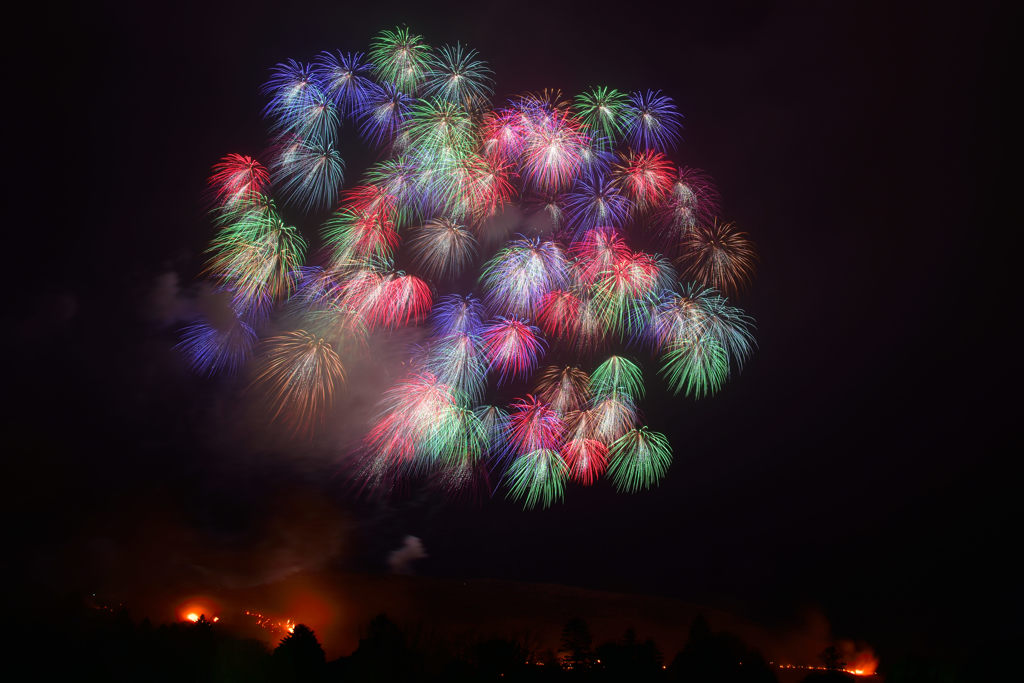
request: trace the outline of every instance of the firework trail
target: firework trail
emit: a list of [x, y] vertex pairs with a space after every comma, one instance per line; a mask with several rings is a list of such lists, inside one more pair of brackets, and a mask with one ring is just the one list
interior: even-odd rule
[[[669, 468], [673, 451], [665, 436], [643, 425], [639, 405], [649, 392], [641, 365], [651, 357], [668, 391], [698, 399], [718, 392], [754, 353], [753, 320], [728, 300], [751, 286], [757, 257], [749, 235], [719, 217], [723, 205], [709, 176], [669, 158], [680, 144], [683, 118], [672, 98], [657, 90], [626, 91], [602, 84], [572, 96], [549, 89], [495, 99], [496, 75], [477, 51], [458, 42], [436, 48], [406, 26], [381, 31], [358, 51], [323, 50], [308, 62], [291, 59], [272, 67], [262, 89], [269, 142], [266, 160], [231, 152], [213, 163], [206, 194], [214, 229], [203, 273], [230, 302], [231, 316], [216, 322], [199, 318], [183, 328], [178, 348], [197, 374], [233, 374], [254, 363], [252, 392], [263, 397], [273, 420], [300, 434], [322, 427], [346, 373], [341, 361], [363, 363], [380, 353], [380, 341], [404, 326], [423, 329], [401, 375], [381, 397], [378, 412], [349, 468], [364, 489], [387, 491], [413, 478], [452, 496], [500, 490], [527, 507], [547, 507], [563, 499], [568, 484], [590, 486], [607, 477], [619, 491], [635, 492], [658, 484]], [[345, 156], [360, 145], [369, 147], [375, 161], [349, 184]], [[305, 263], [312, 221], [321, 221], [312, 264]], [[502, 392], [526, 397], [502, 404]]]

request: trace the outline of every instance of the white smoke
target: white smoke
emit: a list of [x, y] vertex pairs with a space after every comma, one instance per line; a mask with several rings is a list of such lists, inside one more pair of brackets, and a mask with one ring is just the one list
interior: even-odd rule
[[421, 539], [415, 536], [410, 535], [405, 537], [403, 545], [391, 552], [388, 557], [388, 564], [392, 573], [397, 574], [412, 574], [413, 570], [411, 565], [416, 560], [428, 557]]

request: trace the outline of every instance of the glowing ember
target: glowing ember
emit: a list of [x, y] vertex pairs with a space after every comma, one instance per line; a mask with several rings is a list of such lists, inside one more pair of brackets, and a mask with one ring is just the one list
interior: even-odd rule
[[[877, 664], [874, 660], [861, 665], [857, 665], [857, 668], [845, 668], [839, 670], [845, 673], [858, 676], [874, 676]], [[815, 671], [824, 671], [831, 670], [827, 667], [818, 665], [803, 665], [781, 664], [774, 664], [780, 669], [791, 669]]]
[[293, 633], [296, 625], [292, 619], [275, 619], [254, 611], [246, 610], [244, 614], [253, 619], [258, 626], [263, 629], [275, 634]]

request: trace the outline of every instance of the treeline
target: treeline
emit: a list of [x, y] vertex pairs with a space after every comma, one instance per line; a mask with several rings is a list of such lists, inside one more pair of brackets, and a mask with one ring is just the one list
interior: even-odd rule
[[31, 660], [33, 677], [42, 680], [135, 681], [289, 683], [440, 681], [455, 683], [482, 681], [635, 681], [753, 683], [778, 683], [775, 672], [759, 653], [731, 634], [713, 632], [701, 616], [694, 621], [685, 647], [668, 663], [654, 640], [640, 640], [630, 628], [616, 641], [595, 644], [585, 621], [574, 619], [565, 625], [558, 651], [533, 646], [519, 639], [483, 638], [468, 642], [453, 642], [402, 629], [382, 614], [368, 624], [356, 650], [349, 656], [328, 661], [314, 631], [300, 624], [272, 649], [260, 640], [242, 637], [223, 625], [206, 621], [153, 625], [149, 621], [135, 622], [125, 610], [104, 611], [83, 606], [28, 628], [26, 647], [14, 654]]

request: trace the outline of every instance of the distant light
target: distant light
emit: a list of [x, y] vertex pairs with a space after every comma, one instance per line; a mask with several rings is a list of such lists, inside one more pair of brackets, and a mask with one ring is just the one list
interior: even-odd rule
[[198, 622], [199, 619], [199, 615], [193, 612], [186, 614], [186, 619], [189, 621], [194, 622]]

